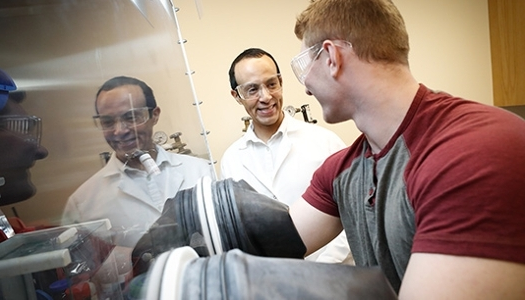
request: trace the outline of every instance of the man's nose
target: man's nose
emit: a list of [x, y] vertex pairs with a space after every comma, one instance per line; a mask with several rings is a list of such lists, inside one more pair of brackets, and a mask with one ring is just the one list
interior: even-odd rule
[[117, 135], [123, 132], [127, 132], [129, 129], [127, 125], [121, 120], [120, 119], [115, 123], [114, 134]]
[[49, 154], [47, 149], [43, 146], [42, 145], [38, 145], [37, 150], [35, 154], [35, 159], [38, 160], [46, 158], [48, 155]]
[[265, 85], [261, 85], [261, 87], [259, 91], [260, 95], [260, 101], [267, 101], [271, 99], [272, 99], [273, 96], [272, 95], [268, 89]]
[[309, 91], [309, 89], [305, 87], [305, 93], [310, 96], [314, 95]]

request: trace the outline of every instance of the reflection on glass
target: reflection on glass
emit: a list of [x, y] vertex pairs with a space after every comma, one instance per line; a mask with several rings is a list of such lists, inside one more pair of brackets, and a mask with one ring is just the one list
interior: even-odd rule
[[[133, 125], [124, 110], [112, 115], [116, 131], [131, 129], [130, 136], [141, 132], [140, 128], [152, 123], [167, 132], [184, 132], [186, 140], [198, 157], [207, 157], [201, 134], [202, 130], [191, 101], [185, 101], [191, 93], [180, 56], [180, 49], [174, 46], [176, 31], [170, 10], [165, 8], [166, 1], [95, 0], [91, 1], [47, 0], [28, 1], [7, 0], [0, 3], [0, 28], [9, 34], [10, 41], [0, 46], [0, 67], [9, 72], [26, 95], [23, 106], [29, 113], [25, 112], [19, 103], [6, 104], [18, 118], [0, 123], [0, 138], [10, 140], [0, 146], [0, 156], [7, 158], [4, 153], [16, 152], [18, 156], [1, 162], [0, 205], [7, 218], [19, 217], [29, 225], [24, 230], [61, 225], [63, 211], [68, 199], [82, 184], [101, 169], [99, 152], [112, 152], [116, 160], [123, 164], [117, 157], [124, 158], [127, 170], [141, 172], [140, 156], [134, 158], [130, 148], [144, 150], [156, 161], [160, 152], [154, 144], [143, 146], [141, 139], [128, 142], [139, 146], [129, 148], [125, 141], [109, 140], [120, 144], [116, 150], [107, 142], [105, 134], [97, 129], [92, 120], [93, 114], [109, 116], [106, 112], [94, 111], [95, 93], [104, 80], [120, 74], [142, 78], [154, 84], [164, 111], [162, 120], [155, 120], [153, 111], [141, 120], [141, 112], [135, 111]], [[115, 222], [109, 231], [114, 242], [118, 243], [139, 238], [143, 221], [148, 219], [135, 211], [131, 227], [122, 226]], [[107, 192], [101, 206], [86, 206], [79, 211], [92, 216], [72, 221], [84, 224], [88, 220], [103, 218], [107, 209], [116, 214], [124, 210], [107, 204], [117, 197]], [[187, 183], [177, 177], [183, 183], [174, 184], [169, 193], [155, 195], [156, 201], [150, 202], [150, 209], [158, 211], [163, 197], [172, 196]], [[109, 257], [115, 256], [113, 262], [125, 267], [122, 257], [129, 257], [129, 250], [117, 245]], [[6, 171], [10, 165], [16, 165], [25, 171], [16, 174], [20, 184], [14, 189], [14, 176]], [[40, 142], [50, 148], [49, 157], [35, 165], [35, 160], [47, 157], [47, 150], [39, 146]], [[97, 283], [98, 292], [112, 286]], [[105, 129], [110, 129], [109, 119], [105, 118]], [[103, 187], [94, 187], [94, 191], [104, 193]], [[212, 166], [204, 161], [208, 175]], [[165, 182], [158, 189], [163, 191], [169, 183]], [[51, 278], [56, 271], [51, 269], [47, 275]], [[11, 151], [19, 146], [21, 151]], [[132, 192], [130, 197], [141, 193]], [[200, 165], [195, 170], [204, 170]], [[164, 179], [172, 176], [160, 175]], [[39, 191], [35, 195], [35, 185]]]

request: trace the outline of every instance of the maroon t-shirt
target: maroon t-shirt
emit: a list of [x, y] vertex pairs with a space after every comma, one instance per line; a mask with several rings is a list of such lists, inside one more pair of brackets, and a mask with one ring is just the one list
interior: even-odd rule
[[380, 265], [394, 287], [398, 290], [412, 252], [437, 253], [488, 258], [525, 263], [525, 121], [517, 116], [502, 109], [454, 97], [442, 92], [434, 92], [421, 85], [404, 120], [385, 148], [379, 154], [373, 155], [364, 136], [359, 137], [352, 146], [329, 157], [314, 175], [310, 186], [302, 197], [322, 212], [341, 217], [356, 264], [364, 266]]

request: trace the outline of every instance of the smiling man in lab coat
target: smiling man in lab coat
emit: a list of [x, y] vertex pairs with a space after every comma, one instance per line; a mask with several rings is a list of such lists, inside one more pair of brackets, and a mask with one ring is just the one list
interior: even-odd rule
[[117, 245], [133, 247], [141, 236], [152, 224], [160, 216], [165, 200], [174, 196], [180, 190], [194, 186], [199, 178], [212, 175], [212, 168], [208, 161], [190, 156], [167, 152], [152, 141], [153, 127], [157, 122], [161, 111], [157, 104], [151, 88], [144, 82], [135, 78], [120, 76], [108, 80], [97, 93], [95, 104], [96, 114], [93, 119], [102, 132], [107, 142], [114, 151], [105, 167], [100, 170], [79, 187], [70, 197], [63, 212], [62, 225], [106, 218], [110, 220], [113, 229], [117, 231]]
[[[283, 111], [282, 79], [278, 65], [270, 53], [258, 48], [250, 48], [239, 54], [232, 63], [229, 73], [231, 88], [231, 94], [238, 103], [244, 106], [252, 121], [245, 135], [233, 143], [225, 152], [221, 160], [221, 174], [223, 178], [243, 179], [258, 192], [288, 205], [300, 197], [308, 185], [313, 173], [329, 155], [345, 147], [344, 143], [335, 133], [316, 125], [297, 120]], [[307, 259], [325, 262], [341, 262], [348, 258], [351, 262], [350, 250], [343, 233], [333, 242]]]

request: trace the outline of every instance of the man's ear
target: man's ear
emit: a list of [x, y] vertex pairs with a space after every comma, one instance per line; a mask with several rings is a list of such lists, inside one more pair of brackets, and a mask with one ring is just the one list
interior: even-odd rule
[[328, 57], [325, 62], [328, 66], [330, 71], [330, 75], [334, 78], [338, 76], [341, 71], [343, 60], [341, 50], [334, 42], [330, 40], [326, 40], [323, 44], [323, 46], [328, 55]]
[[154, 122], [154, 125], [156, 125], [159, 119], [160, 114], [161, 110], [159, 106], [155, 107], [152, 111], [152, 118]]
[[242, 104], [241, 100], [236, 90], [231, 90], [231, 94], [232, 96], [237, 102], [237, 104], [238, 102], [241, 106]]

